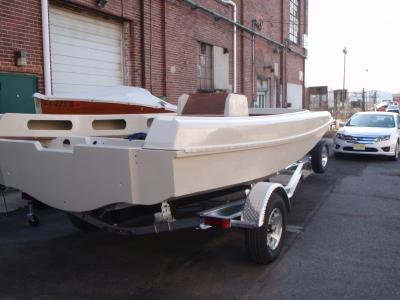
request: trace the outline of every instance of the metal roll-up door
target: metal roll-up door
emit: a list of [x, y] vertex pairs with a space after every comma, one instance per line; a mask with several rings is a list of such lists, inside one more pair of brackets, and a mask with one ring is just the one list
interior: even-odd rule
[[50, 7], [49, 15], [50, 19], [50, 36], [51, 54], [52, 84], [53, 94], [86, 89], [96, 87], [114, 86], [123, 84], [123, 69], [122, 24], [119, 22], [99, 17], [94, 17], [70, 10]]

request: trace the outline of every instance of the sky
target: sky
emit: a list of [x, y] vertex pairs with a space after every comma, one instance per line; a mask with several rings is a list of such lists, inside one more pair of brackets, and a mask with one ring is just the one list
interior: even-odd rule
[[346, 90], [355, 91], [364, 89], [371, 90], [382, 90], [396, 93], [400, 92], [400, 0], [382, 0], [378, 1], [366, 0], [309, 0], [308, 60], [306, 64], [306, 86], [314, 86], [325, 85], [333, 89], [341, 89], [343, 85], [344, 61], [343, 47], [347, 47], [346, 70]]

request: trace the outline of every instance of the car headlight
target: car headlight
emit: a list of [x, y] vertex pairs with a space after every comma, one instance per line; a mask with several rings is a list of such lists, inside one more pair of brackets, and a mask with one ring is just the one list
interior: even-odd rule
[[344, 140], [348, 141], [353, 139], [353, 137], [349, 135], [346, 135], [341, 133], [337, 133], [336, 136], [338, 139]]
[[338, 133], [336, 134], [336, 138], [337, 138], [341, 140], [345, 140], [346, 138], [346, 136], [344, 134]]
[[385, 141], [389, 140], [391, 136], [389, 135], [383, 135], [385, 136], [380, 136], [375, 138], [375, 141], [378, 142]]

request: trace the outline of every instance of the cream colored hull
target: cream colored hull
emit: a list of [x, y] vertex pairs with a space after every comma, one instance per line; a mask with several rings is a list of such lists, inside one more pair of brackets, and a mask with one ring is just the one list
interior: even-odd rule
[[283, 115], [231, 118], [213, 118], [162, 116], [155, 118], [145, 141], [128, 141], [120, 138], [82, 137], [69, 138], [65, 145], [65, 137], [43, 141], [0, 139], [0, 164], [5, 184], [20, 189], [50, 206], [67, 211], [88, 211], [115, 203], [123, 203], [135, 205], [150, 205], [177, 198], [258, 180], [274, 173], [306, 155], [320, 139], [329, 127], [331, 120], [329, 113], [316, 113], [304, 112]]

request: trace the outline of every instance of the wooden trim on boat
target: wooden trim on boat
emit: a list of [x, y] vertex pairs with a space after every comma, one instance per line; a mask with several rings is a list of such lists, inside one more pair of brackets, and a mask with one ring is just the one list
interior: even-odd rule
[[41, 113], [46, 114], [66, 114], [71, 115], [84, 114], [93, 115], [116, 114], [136, 114], [159, 113], [169, 113], [172, 112], [163, 108], [155, 108], [137, 105], [132, 105], [116, 103], [96, 102], [91, 102], [78, 100], [74, 101], [53, 100], [49, 101], [50, 100], [35, 99], [40, 107]]

